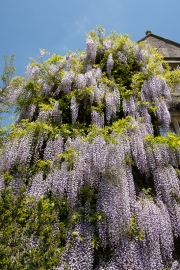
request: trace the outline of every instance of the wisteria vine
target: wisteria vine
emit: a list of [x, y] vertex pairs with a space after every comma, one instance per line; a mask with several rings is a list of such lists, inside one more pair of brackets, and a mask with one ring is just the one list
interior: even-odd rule
[[[15, 197], [20, 192], [21, 186], [25, 186], [25, 193], [28, 198], [32, 198], [36, 201], [46, 198], [58, 197], [61, 202], [65, 197], [68, 206], [67, 223], [67, 230], [64, 246], [59, 255], [58, 263], [54, 266], [63, 269], [113, 270], [117, 269], [128, 270], [178, 270], [180, 266], [176, 242], [180, 240], [180, 182], [179, 178], [180, 158], [180, 141], [177, 135], [171, 133], [166, 137], [158, 135], [154, 126], [159, 125], [168, 133], [171, 120], [170, 109], [176, 109], [178, 102], [174, 102], [174, 93], [179, 84], [172, 86], [172, 81], [168, 80], [167, 70], [158, 67], [164, 63], [153, 55], [152, 49], [145, 45], [133, 44], [127, 37], [113, 34], [109, 37], [92, 32], [86, 38], [86, 52], [70, 53], [65, 57], [52, 56], [49, 60], [42, 63], [30, 63], [27, 67], [24, 78], [19, 85], [14, 79], [9, 87], [11, 95], [10, 99], [11, 103], [16, 101], [19, 114], [13, 129], [4, 141], [0, 159], [0, 190], [5, 190], [8, 186], [13, 189]], [[11, 183], [7, 183], [7, 174], [12, 175]], [[41, 60], [44, 55], [41, 51]], [[31, 248], [29, 243], [27, 249]]]

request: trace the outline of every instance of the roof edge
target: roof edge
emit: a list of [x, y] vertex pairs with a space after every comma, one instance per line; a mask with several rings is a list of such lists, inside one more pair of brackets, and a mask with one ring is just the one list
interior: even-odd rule
[[138, 43], [142, 41], [146, 40], [146, 38], [151, 36], [162, 40], [166, 42], [171, 43], [171, 44], [176, 46], [180, 48], [180, 43], [175, 42], [171, 40], [163, 38], [163, 37], [150, 33], [146, 35], [146, 36], [136, 42]]

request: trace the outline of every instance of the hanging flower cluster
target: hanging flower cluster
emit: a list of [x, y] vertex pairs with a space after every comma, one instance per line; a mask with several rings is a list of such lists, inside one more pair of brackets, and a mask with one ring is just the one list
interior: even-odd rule
[[106, 50], [110, 50], [112, 47], [113, 41], [110, 39], [108, 40], [103, 41], [103, 48]]
[[[67, 207], [65, 214], [67, 229], [63, 241], [60, 235], [56, 240], [61, 246], [56, 252], [60, 258], [55, 263], [54, 267], [59, 269], [118, 270], [161, 270], [168, 269], [175, 270], [180, 268], [177, 243], [180, 238], [180, 185], [179, 178], [180, 156], [180, 141], [177, 135], [170, 134], [166, 137], [157, 136], [155, 126], [158, 122], [168, 131], [171, 120], [169, 109], [177, 103], [171, 102], [179, 88], [180, 79], [176, 78], [177, 84], [172, 86], [172, 80], [167, 80], [166, 70], [162, 70], [162, 62], [150, 53], [150, 49], [130, 42], [128, 38], [113, 35], [108, 38], [93, 32], [88, 37], [86, 41], [86, 53], [71, 53], [64, 57], [53, 56], [43, 64], [29, 64], [25, 76], [25, 80], [19, 88], [15, 85], [9, 86], [20, 91], [16, 100], [20, 114], [12, 132], [4, 140], [0, 157], [0, 191], [5, 191], [8, 185], [13, 191], [14, 196], [21, 194], [23, 186], [27, 198], [32, 199], [38, 203], [45, 197], [54, 205], [54, 198]], [[32, 234], [24, 249], [37, 248], [43, 237]], [[62, 224], [61, 216], [52, 230], [54, 234]], [[34, 221], [38, 224], [39, 215]]]
[[158, 76], [155, 76], [144, 82], [142, 86], [141, 92], [141, 96], [142, 100], [146, 101], [149, 103], [150, 103], [154, 102], [157, 107], [157, 112], [156, 110], [155, 114], [157, 117], [159, 122], [163, 124], [162, 125], [168, 129], [168, 127], [170, 123], [170, 116], [169, 111], [167, 106], [167, 102], [164, 101], [164, 99], [168, 100], [169, 102], [171, 99], [170, 90], [167, 84], [164, 79]]
[[79, 108], [77, 101], [76, 103], [76, 98], [73, 96], [71, 100], [71, 109], [72, 121], [73, 125], [76, 121], [78, 116], [78, 106]]
[[114, 88], [113, 92], [106, 92], [106, 118], [108, 123], [111, 119], [111, 118], [115, 116], [118, 109], [119, 109], [120, 103], [120, 96], [119, 92], [117, 88]]
[[88, 37], [86, 41], [86, 54], [87, 60], [92, 62], [93, 64], [95, 61], [97, 49], [97, 43], [90, 37]]
[[117, 54], [118, 60], [120, 63], [124, 63], [127, 64], [127, 57], [120, 51], [118, 51]]
[[71, 88], [71, 85], [74, 78], [74, 72], [72, 71], [70, 71], [66, 73], [65, 74], [62, 79], [62, 88], [65, 93], [66, 93], [70, 92]]
[[137, 100], [132, 94], [129, 99], [124, 99], [123, 102], [123, 113], [124, 111], [125, 115], [129, 115], [133, 117], [135, 117], [136, 110], [136, 106]]
[[147, 55], [147, 51], [141, 48], [137, 45], [135, 45], [134, 44], [133, 49], [136, 59], [136, 61], [140, 63], [143, 62], [147, 61], [146, 60]]
[[112, 68], [113, 70], [114, 65], [114, 61], [112, 55], [113, 54], [109, 54], [106, 67], [107, 68], [107, 72], [110, 77], [111, 73]]
[[94, 110], [93, 110], [91, 114], [91, 123], [97, 125], [99, 127], [103, 127], [104, 125], [104, 114], [102, 114]]
[[43, 90], [42, 88], [43, 92], [42, 90], [44, 96], [46, 97], [49, 96], [53, 86], [54, 86], [54, 84], [52, 81], [49, 85], [49, 83], [45, 81], [43, 84]]

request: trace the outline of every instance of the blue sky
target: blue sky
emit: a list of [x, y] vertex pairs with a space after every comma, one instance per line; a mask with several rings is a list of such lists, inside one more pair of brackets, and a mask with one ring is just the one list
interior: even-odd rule
[[106, 30], [109, 35], [112, 29], [119, 33], [123, 34], [127, 33], [132, 35], [131, 38], [134, 42], [145, 36], [145, 31], [149, 29], [153, 33], [180, 43], [180, 32], [179, 28], [180, 22], [179, 12], [180, 8], [180, 0], [93, 0], [89, 1], [85, 0], [15, 0], [0, 0], [0, 74], [2, 74], [3, 68], [3, 55], [10, 56], [11, 52], [15, 54], [15, 59], [16, 75], [23, 75], [26, 66], [29, 62], [29, 57], [37, 58], [40, 48], [45, 48], [51, 53], [57, 53], [64, 55], [69, 50], [74, 51], [78, 48], [84, 51], [85, 45], [85, 33], [94, 29], [96, 25], [102, 25]]

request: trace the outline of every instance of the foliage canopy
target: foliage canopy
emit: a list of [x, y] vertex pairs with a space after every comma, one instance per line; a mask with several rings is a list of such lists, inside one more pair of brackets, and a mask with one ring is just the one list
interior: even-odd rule
[[[0, 202], [0, 269], [69, 269], [108, 270], [113, 269], [152, 270], [179, 269], [180, 239], [180, 184], [179, 180], [180, 158], [180, 137], [168, 131], [171, 121], [170, 110], [179, 110], [180, 82], [180, 70], [171, 71], [157, 51], [145, 43], [137, 44], [130, 41], [128, 35], [120, 35], [113, 32], [110, 36], [105, 36], [104, 29], [99, 27], [87, 34], [86, 52], [68, 53], [64, 56], [53, 54], [48, 60], [42, 61], [45, 50], [40, 51], [39, 62], [32, 59], [23, 77], [14, 77], [8, 84], [8, 102], [16, 105], [18, 117], [10, 132], [4, 137], [0, 155], [0, 187], [1, 191]], [[158, 125], [166, 133], [166, 137], [159, 135]]]

